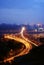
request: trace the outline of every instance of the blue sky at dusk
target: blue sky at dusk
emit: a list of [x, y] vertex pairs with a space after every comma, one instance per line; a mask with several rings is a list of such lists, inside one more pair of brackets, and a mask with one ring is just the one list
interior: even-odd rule
[[15, 24], [13, 23], [20, 24], [33, 24], [40, 23], [44, 24], [44, 0], [0, 0], [0, 23], [4, 23]]

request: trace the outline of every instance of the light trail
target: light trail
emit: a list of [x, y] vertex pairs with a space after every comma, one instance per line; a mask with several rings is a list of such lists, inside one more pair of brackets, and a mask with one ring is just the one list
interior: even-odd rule
[[20, 34], [21, 34], [22, 38], [26, 40], [28, 42], [36, 46], [38, 46], [38, 45], [29, 40], [25, 37], [24, 38], [23, 32], [25, 31], [25, 27], [22, 27]]
[[[37, 46], [36, 44], [30, 41], [31, 41], [24, 37], [24, 34], [23, 34], [25, 30], [25, 27], [22, 27], [20, 34], [21, 37], [18, 37], [12, 34], [6, 34], [4, 35], [4, 38], [7, 38], [7, 39], [12, 39], [17, 41], [20, 42], [25, 45], [26, 48], [22, 51], [16, 55], [13, 56], [5, 59], [5, 58], [3, 62], [7, 62], [7, 61], [11, 63], [12, 60], [14, 60], [15, 57], [18, 57], [29, 53], [30, 50], [32, 49], [32, 46], [31, 43], [34, 44], [35, 46]], [[23, 37], [21, 38], [21, 37]], [[18, 34], [17, 34], [18, 35]]]
[[[7, 61], [11, 63], [11, 60], [14, 60], [15, 57], [18, 57], [29, 53], [29, 52], [32, 48], [31, 44], [25, 40], [23, 36], [23, 33], [25, 29], [24, 27], [22, 28], [20, 33], [22, 38], [16, 36], [12, 34], [6, 34], [5, 33], [4, 38], [16, 40], [16, 41], [20, 42], [25, 45], [26, 48], [18, 54], [9, 58], [4, 59], [3, 63], [4, 62], [8, 62]], [[17, 35], [18, 35], [18, 34], [17, 33]]]
[[12, 60], [16, 57], [24, 55], [28, 53], [32, 48], [31, 44], [30, 44], [26, 41], [25, 40], [12, 35], [5, 35], [5, 38], [12, 39], [16, 40], [16, 41], [20, 42], [25, 45], [26, 48], [21, 52], [15, 56], [14, 56], [10, 58], [4, 59], [4, 63], [5, 62]]
[[22, 27], [21, 32], [20, 33], [23, 38], [24, 38], [23, 33], [25, 31], [25, 27]]

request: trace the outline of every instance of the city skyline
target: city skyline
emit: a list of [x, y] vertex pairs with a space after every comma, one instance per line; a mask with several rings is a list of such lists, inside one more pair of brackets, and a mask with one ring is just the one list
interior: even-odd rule
[[0, 0], [0, 25], [2, 23], [15, 24], [39, 24], [37, 23], [41, 24], [44, 24], [44, 0]]

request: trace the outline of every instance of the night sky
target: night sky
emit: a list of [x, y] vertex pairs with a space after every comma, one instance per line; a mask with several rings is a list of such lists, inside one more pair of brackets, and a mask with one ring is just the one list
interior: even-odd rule
[[4, 23], [15, 24], [35, 24], [39, 23], [44, 24], [44, 0], [0, 0], [0, 23]]

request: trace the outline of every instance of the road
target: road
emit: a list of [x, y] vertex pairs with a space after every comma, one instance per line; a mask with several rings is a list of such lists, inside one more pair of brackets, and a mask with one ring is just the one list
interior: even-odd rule
[[[13, 56], [8, 58], [7, 56], [7, 58], [3, 60], [3, 62], [7, 62], [7, 61], [11, 63], [12, 59], [13, 61], [15, 57], [24, 56], [22, 55], [28, 54], [31, 49], [32, 49], [32, 45], [30, 44], [34, 44], [35, 46], [39, 46], [35, 43], [34, 43], [30, 40], [27, 39], [29, 38], [25, 38], [27, 37], [23, 35], [25, 34], [23, 34], [25, 30], [24, 26], [23, 28], [22, 28], [20, 33], [15, 35], [16, 34], [6, 34], [5, 33], [4, 38], [8, 39], [12, 39], [17, 41], [20, 42], [25, 45], [25, 49], [16, 55]], [[15, 52], [15, 51], [14, 50], [14, 52]]]
[[31, 44], [29, 43], [25, 40], [22, 38], [14, 36], [16, 35], [9, 34], [11, 35], [8, 34], [4, 36], [4, 38], [16, 40], [16, 41], [20, 42], [25, 45], [26, 48], [21, 52], [20, 53], [16, 55], [11, 57], [12, 58], [8, 58], [4, 59], [4, 62], [8, 62], [6, 61], [11, 62], [11, 60], [12, 60], [16, 57], [24, 55], [29, 53], [29, 52], [32, 48]]

